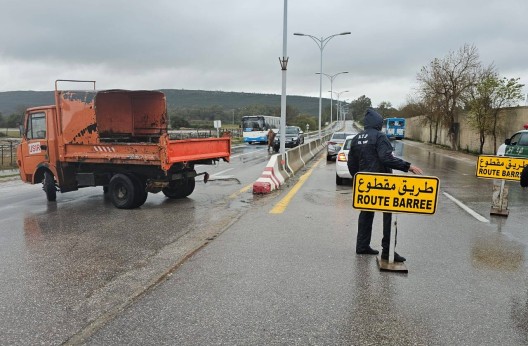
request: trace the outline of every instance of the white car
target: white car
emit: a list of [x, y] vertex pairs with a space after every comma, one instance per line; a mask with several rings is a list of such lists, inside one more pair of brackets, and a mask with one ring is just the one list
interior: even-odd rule
[[353, 179], [349, 172], [347, 163], [348, 155], [350, 148], [352, 140], [356, 135], [350, 135], [346, 137], [346, 138], [342, 147], [337, 154], [336, 159], [336, 185], [343, 185], [344, 182], [343, 179]]

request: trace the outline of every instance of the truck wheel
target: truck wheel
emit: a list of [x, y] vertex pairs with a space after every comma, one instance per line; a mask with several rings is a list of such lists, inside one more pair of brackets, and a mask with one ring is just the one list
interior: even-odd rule
[[130, 173], [129, 177], [133, 182], [135, 186], [135, 204], [133, 208], [138, 207], [144, 204], [148, 196], [148, 192], [146, 190], [146, 185], [145, 180], [138, 176]]
[[43, 190], [44, 190], [46, 194], [47, 200], [52, 202], [57, 200], [56, 199], [56, 187], [53, 174], [48, 171], [44, 172], [43, 186]]
[[122, 209], [130, 209], [135, 208], [136, 188], [134, 183], [129, 177], [124, 174], [115, 174], [111, 179], [109, 185], [109, 192], [111, 200], [115, 207]]
[[186, 197], [190, 195], [194, 191], [195, 185], [195, 178], [189, 178], [181, 183], [172, 183], [167, 187], [163, 188], [162, 191], [165, 196], [173, 199], [177, 199]]

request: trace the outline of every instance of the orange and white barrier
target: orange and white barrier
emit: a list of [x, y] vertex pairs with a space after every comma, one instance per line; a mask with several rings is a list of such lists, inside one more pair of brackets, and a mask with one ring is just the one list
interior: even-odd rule
[[264, 169], [261, 176], [253, 185], [253, 194], [265, 194], [269, 193], [274, 190], [278, 189], [285, 181], [289, 177], [288, 173], [284, 169], [284, 165], [282, 162], [282, 154], [273, 155]]

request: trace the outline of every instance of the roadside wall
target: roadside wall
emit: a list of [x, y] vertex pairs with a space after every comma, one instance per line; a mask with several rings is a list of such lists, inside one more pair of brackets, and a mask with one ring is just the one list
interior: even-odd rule
[[[522, 107], [504, 108], [499, 114], [498, 132], [497, 139], [497, 148], [508, 138], [514, 133], [522, 129], [524, 124], [528, 124], [528, 107], [524, 106]], [[478, 152], [480, 145], [479, 134], [467, 124], [465, 113], [459, 115], [460, 130], [459, 133], [459, 146], [461, 150], [467, 150], [471, 152]], [[406, 124], [406, 138], [425, 142], [429, 142], [430, 138], [430, 127], [424, 123], [424, 116], [417, 116], [419, 117], [408, 118]], [[438, 132], [438, 137], [437, 144], [449, 146], [451, 145], [446, 129], [440, 128]], [[485, 142], [483, 150], [484, 154], [495, 154], [493, 140], [492, 136], [487, 136]], [[434, 137], [434, 127], [432, 133]]]

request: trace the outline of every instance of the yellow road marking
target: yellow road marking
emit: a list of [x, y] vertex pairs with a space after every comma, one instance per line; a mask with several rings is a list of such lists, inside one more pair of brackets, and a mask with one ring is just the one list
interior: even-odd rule
[[320, 162], [322, 159], [321, 157], [308, 171], [299, 178], [299, 180], [291, 190], [287, 194], [287, 195], [274, 206], [269, 213], [274, 214], [279, 214], [283, 213], [297, 192], [305, 182], [312, 173], [314, 169]]
[[233, 199], [237, 197], [239, 195], [246, 192], [251, 188], [252, 188], [253, 184], [249, 184], [241, 189], [239, 191], [232, 194], [227, 198], [232, 199]]

